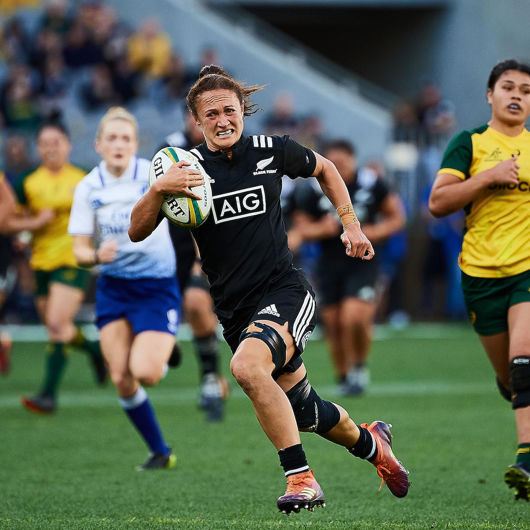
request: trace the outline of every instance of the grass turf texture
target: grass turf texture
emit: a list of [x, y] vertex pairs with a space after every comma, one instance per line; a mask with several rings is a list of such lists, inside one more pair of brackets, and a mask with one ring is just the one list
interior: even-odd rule
[[[324, 343], [312, 340], [304, 355], [312, 383], [323, 396], [343, 404], [357, 423], [379, 419], [393, 423], [394, 451], [411, 472], [411, 488], [406, 499], [395, 499], [385, 487], [378, 493], [379, 480], [372, 466], [351, 456], [345, 450], [309, 433], [301, 435], [309, 462], [325, 492], [327, 508], [288, 516], [276, 512], [275, 499], [284, 492], [285, 482], [275, 451], [259, 427], [248, 399], [232, 384], [233, 393], [227, 403], [226, 421], [208, 425], [197, 408], [197, 369], [190, 342], [183, 344], [184, 362], [153, 389], [148, 389], [165, 435], [178, 457], [176, 469], [138, 473], [134, 468], [146, 458], [147, 450], [118, 405], [113, 387], [96, 388], [86, 357], [73, 351], [61, 390], [58, 413], [50, 417], [33, 416], [19, 405], [20, 396], [37, 390], [43, 371], [43, 345], [39, 343], [15, 343], [12, 372], [0, 381], [0, 417], [1, 462], [0, 529], [174, 528], [211, 529], [319, 528], [334, 529], [406, 529], [410, 528], [513, 529], [530, 528], [530, 504], [515, 499], [502, 480], [506, 465], [513, 463], [516, 440], [513, 413], [496, 389], [492, 371], [476, 337], [468, 327], [438, 327], [430, 339], [420, 326], [389, 334], [373, 344], [371, 366], [373, 383], [370, 392], [361, 398], [338, 398]], [[224, 348], [223, 369], [228, 372], [229, 353]]]

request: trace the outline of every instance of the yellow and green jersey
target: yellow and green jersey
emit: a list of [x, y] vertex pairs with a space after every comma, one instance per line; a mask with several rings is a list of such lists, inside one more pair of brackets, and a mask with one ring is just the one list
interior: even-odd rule
[[31, 264], [33, 269], [48, 271], [67, 266], [77, 266], [73, 251], [73, 238], [68, 233], [68, 224], [75, 188], [86, 174], [84, 170], [72, 165], [68, 164], [58, 172], [53, 172], [41, 166], [34, 171], [19, 179], [15, 186], [15, 192], [20, 203], [28, 208], [32, 214], [36, 214], [40, 211], [46, 209], [52, 209], [55, 215], [51, 222], [33, 233]]
[[530, 134], [525, 128], [517, 137], [509, 137], [493, 129], [486, 124], [475, 129], [461, 132], [452, 139], [444, 155], [439, 174], [450, 174], [464, 180], [493, 167], [502, 161], [518, 154], [519, 174], [519, 181], [517, 185], [493, 184], [486, 188], [465, 208], [466, 216], [465, 233], [459, 261], [460, 268], [467, 274], [474, 277], [491, 278], [509, 277], [530, 270]]

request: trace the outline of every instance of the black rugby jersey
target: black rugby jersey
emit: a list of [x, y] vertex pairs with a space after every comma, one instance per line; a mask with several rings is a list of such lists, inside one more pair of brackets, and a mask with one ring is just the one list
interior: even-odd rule
[[270, 284], [292, 269], [292, 256], [288, 248], [280, 204], [281, 182], [283, 174], [292, 178], [311, 176], [316, 166], [316, 158], [313, 152], [287, 137], [257, 135], [241, 138], [233, 147], [231, 160], [225, 153], [210, 151], [204, 143], [190, 152], [196, 155], [210, 177], [213, 196], [212, 210], [206, 222], [201, 226], [192, 230], [200, 251], [204, 271], [208, 277], [218, 317], [225, 319], [231, 318], [235, 310], [254, 306]]
[[[369, 169], [364, 168], [358, 171], [353, 181], [346, 185], [355, 211], [361, 225], [365, 223], [372, 224], [376, 222], [381, 210], [381, 205], [389, 193], [389, 189], [386, 183], [377, 177], [375, 173]], [[314, 186], [312, 182], [305, 182], [296, 188], [292, 199], [293, 203], [292, 208], [306, 213], [317, 220], [329, 213], [335, 214], [335, 209], [329, 200], [322, 192], [319, 186]], [[327, 261], [332, 260], [339, 262], [351, 262], [351, 258], [345, 254], [345, 247], [338, 236], [334, 236], [320, 240], [322, 251], [322, 259]]]

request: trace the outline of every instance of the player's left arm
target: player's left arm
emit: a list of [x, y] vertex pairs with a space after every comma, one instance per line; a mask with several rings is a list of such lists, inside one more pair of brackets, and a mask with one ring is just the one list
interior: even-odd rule
[[363, 224], [363, 231], [372, 243], [377, 243], [383, 241], [397, 232], [405, 225], [406, 218], [403, 204], [398, 194], [394, 193], [388, 193], [381, 204], [380, 210], [382, 219], [373, 224]]
[[316, 158], [316, 166], [313, 172], [312, 176], [316, 177], [323, 192], [331, 202], [335, 208], [341, 220], [344, 230], [340, 237], [346, 249], [346, 254], [351, 257], [356, 257], [366, 260], [372, 259], [374, 255], [374, 250], [371, 243], [362, 231], [358, 220], [353, 208], [348, 190], [341, 176], [333, 163], [318, 153], [314, 153]]

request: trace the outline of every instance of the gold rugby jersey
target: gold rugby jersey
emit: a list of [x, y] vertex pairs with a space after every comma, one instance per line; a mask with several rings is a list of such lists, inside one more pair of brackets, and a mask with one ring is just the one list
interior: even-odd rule
[[461, 132], [452, 139], [444, 155], [439, 174], [450, 174], [464, 180], [493, 167], [502, 161], [518, 154], [519, 174], [519, 181], [517, 185], [493, 184], [483, 190], [465, 209], [466, 215], [465, 232], [459, 260], [460, 269], [470, 276], [488, 278], [510, 277], [530, 269], [530, 134], [525, 128], [517, 137], [508, 137], [485, 124], [477, 128]]
[[40, 210], [49, 209], [54, 210], [55, 218], [41, 229], [33, 233], [31, 263], [32, 269], [48, 271], [67, 266], [77, 266], [73, 251], [73, 238], [68, 233], [68, 224], [75, 188], [85, 175], [85, 171], [69, 163], [56, 174], [42, 166], [18, 180], [15, 186], [15, 192], [20, 203], [26, 206], [32, 214], [37, 214]]

